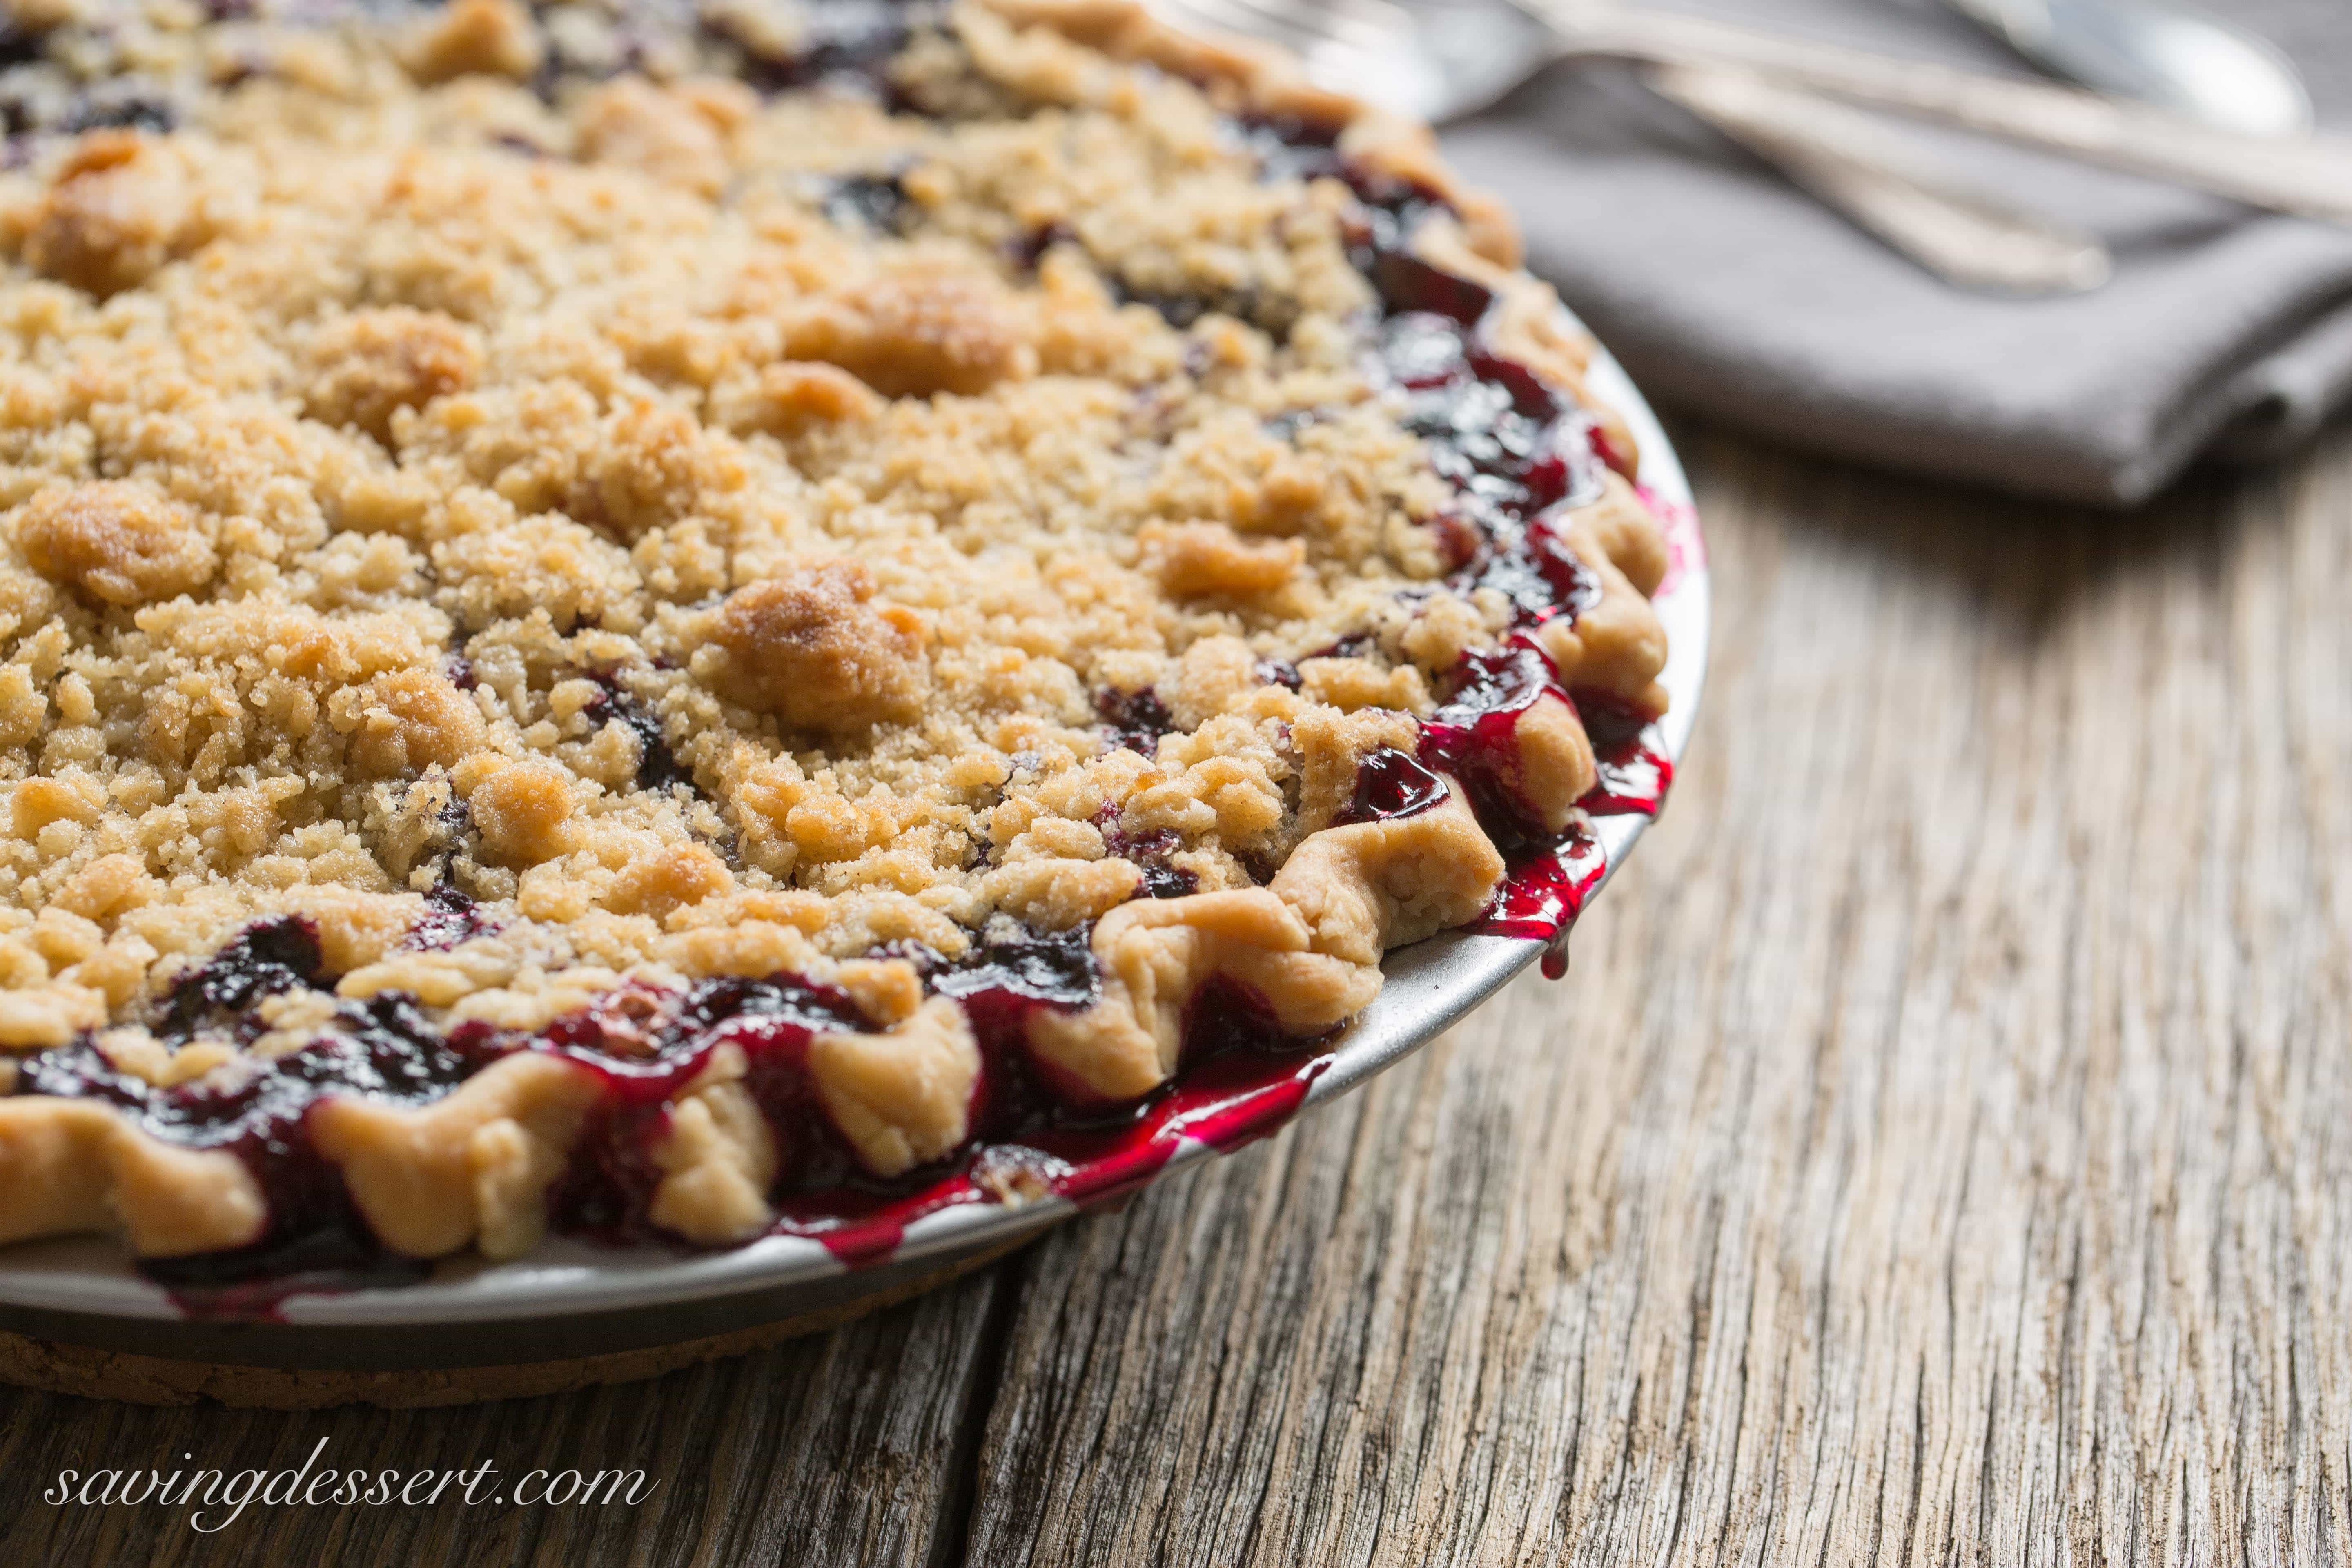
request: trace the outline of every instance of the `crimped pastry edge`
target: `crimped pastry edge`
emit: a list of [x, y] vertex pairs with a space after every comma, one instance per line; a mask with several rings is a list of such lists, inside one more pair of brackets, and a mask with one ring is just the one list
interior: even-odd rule
[[[1089, 1090], [1117, 1100], [1149, 1092], [1172, 1077], [1182, 1010], [1200, 987], [1223, 975], [1258, 989], [1286, 1029], [1314, 1035], [1346, 1022], [1379, 993], [1383, 952], [1475, 919], [1504, 879], [1504, 861], [1449, 776], [1450, 800], [1417, 816], [1323, 828], [1305, 837], [1267, 887], [1124, 903], [1098, 921], [1090, 943], [1106, 979], [1100, 1000], [1073, 1015], [1039, 1012], [1028, 1031], [1031, 1049]], [[1422, 258], [1496, 294], [1486, 329], [1496, 347], [1572, 395], [1629, 471], [1639, 460], [1630, 430], [1585, 385], [1592, 349], [1549, 286], [1520, 270], [1517, 229], [1501, 205], [1457, 181], [1427, 127], [1312, 85], [1286, 51], [1250, 40], [1201, 38], [1168, 26], [1137, 0], [961, 0], [1017, 27], [1045, 27], [1120, 62], [1147, 63], [1193, 82], [1221, 109], [1338, 124], [1344, 154], [1436, 193], [1459, 216], [1427, 220], [1414, 237]], [[408, 1107], [330, 1094], [312, 1107], [320, 1154], [336, 1165], [379, 1237], [393, 1250], [424, 1258], [475, 1247], [494, 1258], [525, 1253], [545, 1234], [544, 1194], [579, 1139], [594, 1094], [591, 1069], [549, 1054], [524, 1052], [492, 1064], [434, 1102]], [[231, 1153], [160, 1139], [116, 1108], [78, 1099], [0, 1097], [0, 1185], [13, 1199], [0, 1217], [0, 1242], [113, 1229], [141, 1256], [164, 1257], [246, 1246], [267, 1233], [269, 1205], [257, 1180]], [[965, 1143], [979, 1049], [955, 1005], [939, 996], [885, 1032], [817, 1036], [809, 1061], [821, 1098], [871, 1168], [891, 1175]], [[1597, 673], [1601, 689], [1643, 712], [1663, 710], [1664, 631], [1650, 601], [1667, 567], [1663, 533], [1634, 487], [1610, 471], [1601, 498], [1566, 514], [1562, 532], [1601, 585], [1598, 612], [1627, 649], [1593, 668], [1586, 640], [1566, 621], [1549, 623], [1538, 636], [1566, 685]], [[653, 1210], [667, 1229], [708, 1246], [748, 1240], [773, 1222], [758, 1178], [776, 1166], [772, 1131], [734, 1100], [742, 1067], [722, 1052], [674, 1098]], [[1564, 824], [1591, 780], [1591, 749], [1572, 710], [1563, 710], [1581, 756], [1551, 749], [1519, 778], [1523, 791]], [[872, 1090], [921, 1055], [921, 1117], [892, 1119]], [[1400, 879], [1412, 864], [1447, 868], [1420, 883]]]

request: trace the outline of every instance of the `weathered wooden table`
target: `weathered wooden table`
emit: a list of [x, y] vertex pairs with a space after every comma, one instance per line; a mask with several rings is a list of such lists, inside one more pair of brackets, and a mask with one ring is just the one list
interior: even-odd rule
[[[1569, 982], [1521, 982], [1445, 1043], [1276, 1140], [1064, 1232], [961, 1286], [819, 1339], [635, 1386], [456, 1411], [293, 1415], [121, 1407], [0, 1391], [0, 1563], [2352, 1563], [2352, 434], [2278, 475], [2199, 482], [2144, 515], [2115, 519], [1879, 478], [1685, 430], [1717, 567], [1718, 642], [1706, 712], [1666, 818], [1580, 930]], [[638, 1507], [257, 1508], [210, 1536], [170, 1509], [50, 1507], [40, 1495], [65, 1466], [296, 1466], [322, 1436], [341, 1466], [645, 1467], [660, 1484]]]

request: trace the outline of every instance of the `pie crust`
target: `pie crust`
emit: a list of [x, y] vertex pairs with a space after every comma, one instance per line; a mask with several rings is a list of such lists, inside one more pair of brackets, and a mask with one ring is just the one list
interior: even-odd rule
[[1583, 386], [1590, 348], [1518, 260], [1507, 216], [1452, 181], [1427, 132], [1308, 86], [1283, 55], [1183, 37], [1124, 0], [964, 0], [935, 11], [715, 3], [688, 19], [475, 0], [389, 22], [198, 21], [184, 5], [17, 4], [0, 98], [18, 132], [0, 187], [0, 1240], [113, 1230], [158, 1278], [200, 1283], [462, 1252], [518, 1256], [549, 1231], [725, 1246], [775, 1227], [781, 1196], [913, 1180], [1058, 1119], [1118, 1116], [1213, 1049], [1310, 1049], [1372, 1000], [1385, 950], [1479, 920], [1513, 871], [1577, 834], [1599, 778], [1588, 720], [1633, 729], [1662, 712], [1664, 539], [1635, 486], [1633, 438]]

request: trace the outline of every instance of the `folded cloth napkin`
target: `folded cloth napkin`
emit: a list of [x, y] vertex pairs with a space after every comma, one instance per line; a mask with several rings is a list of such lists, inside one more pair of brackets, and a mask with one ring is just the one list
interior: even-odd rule
[[[2042, 495], [2125, 505], [2150, 496], [2200, 454], [2260, 459], [2307, 437], [2352, 391], [2352, 227], [2253, 212], [2215, 197], [1890, 119], [1888, 129], [2012, 201], [2091, 228], [2114, 250], [2116, 276], [2099, 291], [2024, 300], [1969, 292], [1942, 283], [1788, 184], [1758, 160], [1641, 87], [1625, 67], [1584, 61], [1553, 68], [1496, 108], [1444, 133], [1454, 165], [1508, 202], [1525, 228], [1530, 269], [1549, 280], [1648, 389], [1669, 402], [1825, 452]], [[2026, 75], [2016, 56], [1929, 0], [1678, 0], [1686, 9], [1794, 35]], [[2352, 35], [2338, 0], [2228, 0], [2226, 13], [2289, 49], [2332, 130], [2352, 119]]]

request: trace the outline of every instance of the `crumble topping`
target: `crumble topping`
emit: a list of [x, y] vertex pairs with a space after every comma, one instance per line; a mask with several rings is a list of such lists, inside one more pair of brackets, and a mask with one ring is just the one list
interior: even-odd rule
[[[774, 1187], [817, 1141], [886, 1178], [953, 1155], [986, 1112], [985, 1062], [1010, 1048], [1059, 1100], [1120, 1102], [1169, 1081], [1203, 987], [1234, 986], [1280, 1037], [1318, 1037], [1370, 1000], [1383, 948], [1475, 919], [1525, 845], [1569, 831], [1596, 773], [1579, 701], [1654, 717], [1664, 646], [1645, 598], [1664, 563], [1612, 416], [1578, 405], [1580, 359], [1538, 287], [1496, 263], [1469, 205], [1390, 174], [1378, 202], [1328, 136], [1236, 121], [1230, 95], [1147, 66], [1158, 35], [1103, 33], [1104, 9], [723, 6], [677, 26], [591, 5], [460, 0], [443, 10], [321, 28], [124, 5], [16, 23], [44, 46], [0, 78], [17, 133], [0, 180], [0, 1167], [53, 1173], [0, 1237], [120, 1224], [152, 1255], [254, 1247], [293, 1224], [277, 1168], [170, 1126], [154, 1093], [250, 1103], [318, 1052], [341, 1061], [291, 1113], [335, 1175], [301, 1213], [411, 1256], [527, 1248], [557, 1206], [715, 1244], [764, 1228]], [[609, 1071], [523, 1042], [679, 1066], [641, 1129], [614, 1105]], [[970, 1000], [992, 963], [1047, 1001], [1003, 1018]]]

